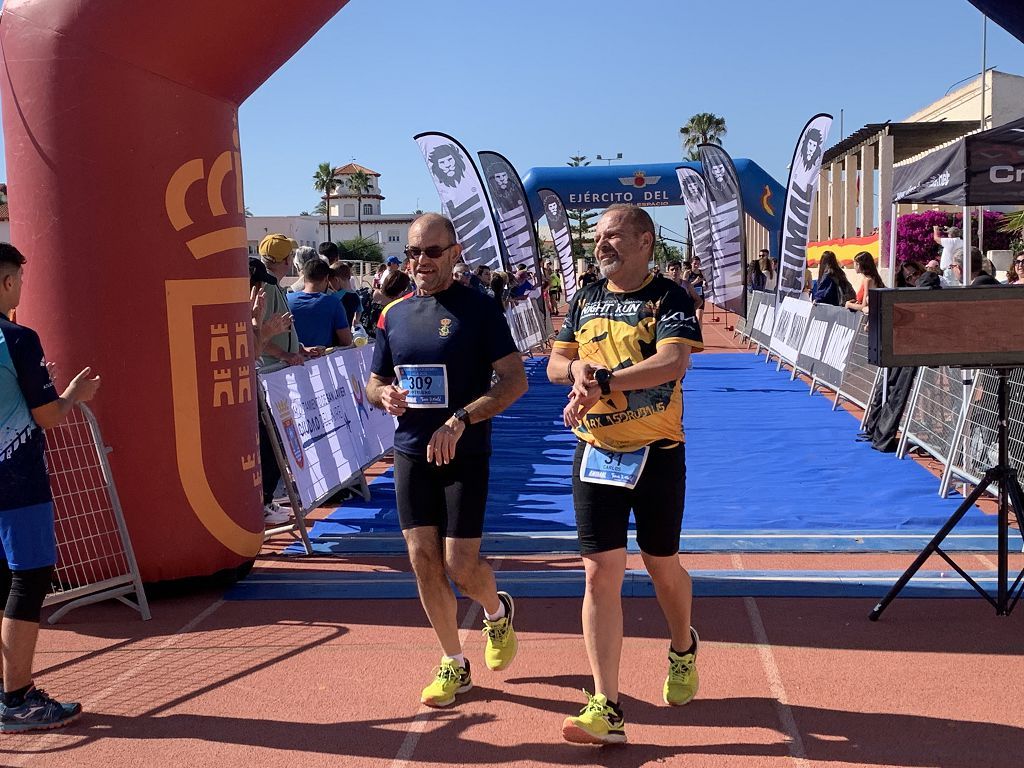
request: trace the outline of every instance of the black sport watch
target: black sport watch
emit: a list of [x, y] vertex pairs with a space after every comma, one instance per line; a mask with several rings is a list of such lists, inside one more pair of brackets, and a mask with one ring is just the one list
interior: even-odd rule
[[464, 408], [460, 408], [455, 410], [452, 415], [457, 419], [463, 422], [466, 427], [470, 426], [470, 415]]
[[607, 369], [598, 369], [595, 373], [595, 378], [602, 394], [607, 395], [611, 394], [610, 384], [613, 374], [613, 372]]

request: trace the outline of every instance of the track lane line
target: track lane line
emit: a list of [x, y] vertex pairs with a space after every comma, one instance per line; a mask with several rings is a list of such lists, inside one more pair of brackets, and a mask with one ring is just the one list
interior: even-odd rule
[[[775, 701], [777, 714], [783, 730], [789, 738], [787, 746], [795, 768], [810, 768], [810, 763], [806, 756], [806, 751], [783, 683], [781, 674], [777, 664], [755, 599], [751, 597], [745, 597], [744, 603], [754, 636], [755, 642], [768, 683], [770, 692]], [[731, 561], [736, 570], [744, 570], [743, 558], [738, 554], [732, 554]]]

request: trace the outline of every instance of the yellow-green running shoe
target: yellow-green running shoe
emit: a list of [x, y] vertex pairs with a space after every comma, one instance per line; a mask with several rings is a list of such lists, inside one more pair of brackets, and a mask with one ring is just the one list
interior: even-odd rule
[[461, 694], [471, 690], [473, 686], [470, 671], [470, 664], [467, 659], [464, 667], [459, 666], [455, 660], [444, 658], [437, 669], [435, 678], [432, 683], [422, 690], [421, 703], [431, 707], [444, 707], [453, 703], [457, 694]]
[[691, 627], [690, 631], [693, 639], [693, 653], [676, 654], [670, 649], [668, 656], [669, 664], [669, 672], [663, 687], [663, 698], [666, 703], [673, 706], [681, 706], [690, 702], [698, 692], [699, 684], [699, 678], [696, 666], [696, 657], [699, 645], [699, 637], [695, 629]]
[[624, 719], [620, 711], [611, 706], [604, 694], [591, 695], [584, 690], [589, 702], [581, 711], [579, 716], [565, 718], [562, 728], [563, 738], [568, 742], [580, 744], [602, 744], [625, 743], [627, 739], [624, 728]]
[[485, 663], [489, 669], [496, 671], [505, 669], [511, 664], [517, 654], [518, 644], [516, 634], [513, 627], [514, 613], [514, 603], [511, 596], [507, 592], [498, 591], [498, 596], [505, 607], [505, 616], [495, 621], [490, 621], [485, 618], [482, 632], [486, 638]]

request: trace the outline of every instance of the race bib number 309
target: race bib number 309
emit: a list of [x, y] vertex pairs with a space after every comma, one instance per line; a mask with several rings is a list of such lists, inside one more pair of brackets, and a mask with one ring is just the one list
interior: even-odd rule
[[438, 365], [404, 365], [396, 366], [399, 387], [408, 391], [407, 398], [407, 408], [448, 408], [447, 366], [443, 364]]

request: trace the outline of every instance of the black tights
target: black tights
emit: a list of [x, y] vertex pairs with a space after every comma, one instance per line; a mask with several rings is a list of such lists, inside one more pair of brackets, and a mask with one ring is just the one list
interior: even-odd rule
[[35, 569], [11, 571], [6, 561], [0, 558], [0, 600], [5, 604], [4, 617], [16, 620], [38, 623], [40, 620], [42, 604], [50, 590], [53, 570], [53, 565]]

